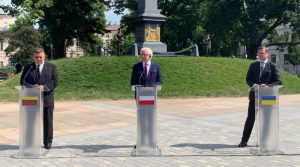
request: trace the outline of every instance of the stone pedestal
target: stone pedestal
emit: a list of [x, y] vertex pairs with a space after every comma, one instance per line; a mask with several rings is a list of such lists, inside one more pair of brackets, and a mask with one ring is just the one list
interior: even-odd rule
[[138, 0], [138, 9], [137, 14], [132, 20], [135, 25], [135, 34], [136, 38], [135, 40], [139, 47], [139, 49], [142, 47], [147, 47], [151, 48], [154, 53], [166, 53], [167, 51], [167, 45], [163, 43], [160, 41], [161, 23], [165, 21], [166, 20], [166, 16], [161, 15], [159, 9], [157, 9], [157, 0]]

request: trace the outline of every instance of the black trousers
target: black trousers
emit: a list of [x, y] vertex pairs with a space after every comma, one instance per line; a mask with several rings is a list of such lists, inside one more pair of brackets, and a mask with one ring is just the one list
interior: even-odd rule
[[48, 143], [52, 143], [53, 137], [53, 114], [54, 106], [50, 106], [48, 107], [44, 107], [43, 120], [43, 140], [45, 146]]
[[254, 91], [250, 91], [249, 96], [248, 114], [244, 127], [242, 141], [243, 142], [248, 142], [249, 139], [254, 125], [255, 119], [255, 93]]

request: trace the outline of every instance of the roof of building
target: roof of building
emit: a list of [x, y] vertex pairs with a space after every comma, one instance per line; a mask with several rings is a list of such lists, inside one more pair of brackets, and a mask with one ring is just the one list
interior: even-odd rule
[[117, 31], [120, 27], [120, 25], [118, 24], [110, 24], [106, 25], [106, 30], [109, 31]]
[[0, 18], [6, 18], [13, 19], [13, 16], [12, 16], [8, 14], [0, 14]]

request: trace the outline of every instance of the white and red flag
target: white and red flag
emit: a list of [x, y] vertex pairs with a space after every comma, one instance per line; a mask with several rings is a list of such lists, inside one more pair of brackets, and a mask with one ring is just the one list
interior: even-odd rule
[[154, 105], [155, 97], [156, 96], [139, 96], [139, 105]]

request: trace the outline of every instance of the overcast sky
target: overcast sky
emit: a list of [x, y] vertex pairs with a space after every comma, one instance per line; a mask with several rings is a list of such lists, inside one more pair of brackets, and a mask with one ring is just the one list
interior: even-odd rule
[[[121, 16], [119, 16], [113, 13], [113, 11], [107, 11], [106, 13], [105, 11], [106, 19], [107, 23], [120, 23]], [[11, 2], [11, 0], [0, 0], [0, 4], [10, 4]]]

